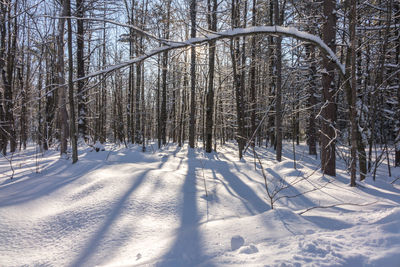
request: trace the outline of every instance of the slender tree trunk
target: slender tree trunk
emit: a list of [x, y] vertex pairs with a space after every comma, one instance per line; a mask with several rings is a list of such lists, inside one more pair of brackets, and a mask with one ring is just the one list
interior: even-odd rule
[[[398, 72], [396, 76], [395, 82], [397, 83], [397, 116], [397, 135], [395, 141], [395, 165], [396, 167], [400, 167], [400, 85], [399, 87], [400, 81], [400, 72]], [[397, 27], [395, 34], [396, 38], [396, 62], [397, 66], [400, 66], [400, 27]], [[400, 3], [395, 1], [393, 7], [395, 15], [395, 24], [399, 25], [400, 23]]]
[[[253, 36], [251, 40], [251, 55], [250, 78], [250, 109], [251, 114], [250, 116], [251, 126], [251, 130], [250, 137], [251, 135], [252, 137], [255, 132], [257, 127], [256, 122], [256, 36]], [[252, 15], [252, 27], [256, 26], [256, 14], [257, 0], [253, 0]], [[251, 146], [254, 147], [255, 145], [255, 137], [251, 142]]]
[[[0, 1], [0, 25], [2, 25], [0, 28], [0, 69], [3, 80], [3, 83], [6, 79], [5, 78], [6, 73], [5, 69], [6, 65], [5, 57], [6, 47], [6, 21], [7, 9], [8, 7], [6, 1]], [[7, 154], [6, 153], [7, 143], [7, 134], [5, 130], [5, 112], [3, 104], [3, 93], [0, 89], [0, 150], [3, 155]]]
[[[4, 17], [7, 13], [7, 23], [2, 25], [3, 31], [6, 31], [8, 35], [7, 39], [7, 43], [3, 44], [8, 48], [6, 55], [2, 55], [6, 58], [6, 63], [1, 70], [3, 79], [4, 93], [4, 115], [3, 132], [5, 139], [4, 138], [3, 154], [6, 154], [6, 151], [8, 140], [10, 141], [10, 151], [11, 153], [15, 152], [16, 148], [16, 137], [14, 121], [14, 116], [13, 112], [14, 108], [13, 96], [13, 92], [14, 72], [15, 68], [16, 46], [18, 30], [18, 25], [17, 16], [12, 14], [11, 9], [11, 1], [4, 1]], [[17, 13], [18, 0], [13, 3], [14, 5], [14, 14], [18, 14]]]
[[37, 125], [38, 125], [36, 133], [37, 133], [37, 143], [41, 152], [43, 151], [44, 137], [43, 121], [42, 110], [42, 92], [41, 94], [42, 86], [42, 80], [43, 76], [42, 71], [42, 65], [43, 47], [41, 47], [41, 54], [39, 55], [38, 62], [38, 75], [37, 90], [38, 96], [37, 94], [38, 99], [37, 120]]
[[176, 92], [176, 88], [179, 88], [178, 85], [179, 84], [177, 76], [179, 75], [178, 72], [178, 65], [174, 62], [173, 66], [172, 75], [172, 87], [173, 85], [172, 94], [172, 98], [170, 102], [172, 102], [171, 113], [171, 123], [170, 140], [172, 137], [172, 142], [176, 144], [176, 119], [178, 112], [177, 114], [176, 107], [177, 107], [176, 102], [177, 93]]
[[[394, 144], [395, 146], [394, 167], [400, 167], [400, 72], [398, 71], [396, 76], [393, 79], [395, 84], [397, 84], [397, 90], [396, 94], [397, 100], [397, 110], [396, 114], [397, 124], [397, 131]], [[400, 27], [397, 27], [394, 34], [395, 38], [394, 38], [396, 46], [395, 54], [395, 58], [394, 60], [396, 65], [400, 67]], [[397, 0], [393, 2], [394, 24], [399, 25], [400, 23], [400, 4]]]
[[[142, 80], [141, 82], [142, 75], [141, 70], [142, 72], [142, 64], [140, 63], [136, 65], [136, 76], [135, 97], [135, 143], [137, 144], [141, 144], [142, 133], [141, 132], [141, 112], [140, 108], [141, 92], [141, 86]], [[137, 51], [136, 55], [139, 56], [139, 49], [137, 49]]]
[[317, 103], [315, 95], [316, 91], [316, 87], [315, 80], [316, 76], [315, 55], [315, 51], [313, 46], [307, 43], [306, 48], [306, 52], [307, 60], [309, 65], [308, 74], [309, 83], [308, 92], [309, 92], [308, 101], [309, 116], [308, 125], [308, 140], [307, 140], [309, 148], [309, 155], [317, 155], [316, 143], [317, 143], [316, 129], [316, 125], [315, 116], [316, 118], [315, 107], [316, 103]]
[[[88, 141], [87, 134], [87, 108], [86, 104], [87, 100], [87, 94], [84, 87], [86, 83], [81, 80], [77, 82], [77, 91], [78, 113], [78, 137], [83, 139], [86, 143]], [[84, 48], [84, 21], [79, 19], [75, 22], [77, 23], [76, 46], [77, 74], [77, 78], [85, 77], [85, 71]], [[76, 0], [76, 17], [80, 18], [84, 17], [84, 0]]]
[[[106, 142], [107, 136], [107, 97], [108, 93], [107, 86], [106, 75], [102, 75], [101, 90], [100, 95], [101, 93], [99, 110], [100, 122], [100, 127], [99, 131], [100, 135], [100, 142], [102, 143]], [[106, 24], [104, 21], [103, 26], [103, 34], [102, 55], [102, 67], [105, 68], [106, 66], [106, 33]], [[104, 3], [104, 17], [106, 17], [106, 6]]]
[[350, 186], [356, 186], [356, 173], [357, 151], [357, 126], [358, 128], [356, 117], [357, 116], [356, 105], [357, 98], [356, 93], [356, 56], [355, 52], [356, 46], [356, 30], [355, 32], [357, 14], [356, 11], [356, 0], [349, 0], [348, 4], [350, 8], [349, 17], [349, 21], [350, 41], [351, 43], [347, 53], [347, 57], [351, 58], [347, 62], [349, 67], [346, 70], [350, 72], [351, 80], [351, 92], [350, 99], [351, 97], [350, 110], [351, 134], [351, 167], [350, 165], [351, 179]]
[[[196, 91], [196, 50], [193, 45], [191, 48], [191, 63], [190, 72], [191, 82], [190, 105], [190, 111], [189, 134], [189, 146], [194, 149], [195, 143], [195, 139], [196, 117], [196, 101], [195, 97]], [[191, 0], [190, 5], [191, 32], [190, 38], [196, 38], [196, 0]]]
[[187, 65], [186, 63], [188, 63], [187, 52], [185, 52], [184, 56], [184, 60], [185, 64], [184, 67], [183, 72], [184, 70], [183, 79], [183, 86], [181, 96], [181, 106], [180, 121], [179, 119], [180, 128], [179, 126], [180, 131], [178, 137], [178, 145], [180, 148], [183, 144], [185, 140], [185, 133], [186, 123], [185, 123], [187, 104], [186, 104], [188, 83], [189, 82], [188, 75]]
[[29, 81], [30, 71], [30, 55], [26, 55], [28, 56], [27, 63], [27, 71], [25, 75], [26, 76], [25, 81], [24, 83], [23, 78], [23, 66], [17, 69], [19, 84], [20, 82], [21, 94], [21, 105], [20, 124], [20, 138], [19, 149], [21, 149], [21, 146], [24, 150], [26, 149], [27, 135], [27, 108], [26, 110], [27, 102], [27, 90]]
[[46, 75], [45, 86], [46, 90], [45, 105], [45, 123], [43, 131], [43, 136], [44, 140], [43, 147], [44, 150], [48, 150], [49, 146], [51, 146], [53, 138], [54, 121], [56, 110], [57, 91], [54, 86], [56, 78], [54, 73], [56, 64], [54, 66], [54, 59], [52, 55], [56, 51], [51, 51], [50, 47], [46, 47], [44, 52], [44, 56], [46, 67]]
[[160, 98], [161, 94], [160, 73], [161, 60], [159, 55], [158, 57], [158, 62], [157, 67], [158, 65], [157, 80], [157, 111], [156, 109], [157, 117], [157, 130], [158, 148], [162, 147], [161, 146], [161, 141], [162, 137], [161, 128], [162, 130], [161, 112], [160, 113], [161, 107]]
[[[278, 36], [276, 39], [276, 91], [275, 114], [275, 119], [276, 141], [276, 160], [281, 162], [282, 156], [282, 79], [281, 75], [282, 69], [282, 58], [281, 47], [282, 37]], [[281, 23], [279, 7], [279, 1], [275, 0], [274, 9], [275, 21], [275, 25], [280, 25]]]
[[[68, 32], [68, 67], [69, 71], [68, 82], [69, 93], [68, 98], [69, 96], [70, 119], [70, 134], [72, 149], [72, 163], [76, 163], [78, 161], [77, 142], [77, 134], [75, 124], [75, 110], [74, 97], [73, 74], [73, 62], [72, 39], [72, 31], [71, 18], [67, 18]], [[71, 15], [71, 5], [70, 0], [65, 0], [67, 7], [67, 16], [70, 17]]]
[[66, 89], [65, 85], [64, 60], [64, 34], [65, 18], [63, 18], [67, 16], [67, 8], [68, 2], [67, 0], [63, 0], [61, 10], [61, 17], [58, 22], [57, 48], [57, 67], [59, 99], [58, 105], [59, 109], [60, 133], [60, 153], [61, 157], [67, 154], [67, 149], [68, 125], [68, 116], [66, 106]]
[[[274, 49], [274, 37], [269, 35], [268, 42], [269, 45], [267, 55], [268, 53], [268, 70], [269, 82], [268, 86], [270, 99], [275, 98], [276, 94], [276, 88], [274, 68], [275, 64]], [[275, 116], [270, 114], [269, 118], [268, 123], [269, 130], [268, 128], [268, 133], [266, 145], [267, 147], [270, 142], [270, 146], [276, 148], [276, 135]], [[269, 25], [273, 26], [274, 22], [274, 1], [270, 0], [269, 7]], [[275, 105], [271, 107], [271, 114], [275, 113]], [[271, 102], [268, 104], [271, 105]]]
[[[212, 151], [212, 139], [214, 122], [213, 118], [214, 106], [214, 77], [215, 59], [216, 41], [209, 41], [209, 49], [208, 54], [209, 52], [208, 65], [209, 69], [208, 82], [208, 89], [206, 99], [206, 152], [209, 153]], [[217, 31], [217, 0], [213, 0], [213, 5], [211, 8], [211, 0], [208, 0], [208, 20], [209, 30], [213, 31]]]
[[[239, 159], [241, 159], [243, 155], [243, 151], [245, 143], [244, 118], [244, 105], [243, 88], [242, 84], [243, 80], [241, 75], [239, 73], [239, 66], [245, 62], [239, 62], [240, 49], [239, 38], [235, 38], [231, 40], [230, 48], [231, 52], [231, 57], [233, 72], [233, 86], [235, 94], [236, 103], [237, 121], [237, 131], [236, 138], [238, 143], [238, 147]], [[239, 25], [239, 14], [240, 16], [239, 8], [239, 4], [237, 0], [232, 0], [232, 27], [236, 29]]]

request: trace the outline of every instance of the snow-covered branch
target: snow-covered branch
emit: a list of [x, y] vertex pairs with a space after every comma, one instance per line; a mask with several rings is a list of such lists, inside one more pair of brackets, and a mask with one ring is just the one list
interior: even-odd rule
[[170, 43], [179, 43], [181, 42], [177, 42], [160, 38], [148, 32], [141, 29], [140, 28], [130, 24], [121, 23], [116, 21], [111, 20], [102, 18], [98, 18], [69, 16], [64, 16], [60, 17], [52, 17], [50, 18], [63, 19], [67, 19], [82, 20], [91, 21], [104, 22], [110, 24], [111, 24], [125, 28], [128, 28], [132, 30], [138, 34], [138, 35], [142, 35], [154, 40], [155, 40], [166, 45]]
[[151, 57], [166, 51], [207, 43], [211, 41], [217, 41], [217, 40], [257, 34], [270, 34], [279, 35], [285, 37], [292, 37], [304, 41], [312, 43], [320, 49], [326, 57], [333, 61], [343, 76], [345, 73], [345, 66], [341, 64], [335, 53], [317, 36], [306, 32], [300, 31], [293, 27], [271, 26], [256, 26], [258, 27], [238, 28], [207, 35], [204, 37], [192, 38], [182, 42], [173, 42], [169, 41], [167, 45], [155, 49], [144, 55], [127, 61], [90, 74], [84, 77], [74, 80], [76, 81], [85, 79], [111, 72], [143, 61]]

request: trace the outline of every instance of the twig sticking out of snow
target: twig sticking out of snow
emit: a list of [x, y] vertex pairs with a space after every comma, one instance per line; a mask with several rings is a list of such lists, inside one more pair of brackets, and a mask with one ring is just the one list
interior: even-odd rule
[[1, 153], [4, 158], [8, 161], [12, 172], [10, 179], [13, 179], [15, 172], [15, 171], [12, 164], [13, 157], [14, 153], [11, 153], [11, 158], [9, 158], [5, 155], [2, 153]]

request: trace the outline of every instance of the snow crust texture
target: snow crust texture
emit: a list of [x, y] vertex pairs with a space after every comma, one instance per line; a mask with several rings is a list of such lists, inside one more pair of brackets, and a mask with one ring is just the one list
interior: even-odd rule
[[307, 155], [305, 144], [297, 147], [297, 164], [294, 170], [292, 145], [284, 146], [283, 162], [275, 162], [273, 151], [258, 148], [271, 192], [277, 192], [273, 210], [265, 189], [264, 179], [250, 152], [240, 162], [237, 158], [235, 144], [230, 143], [210, 154], [205, 154], [202, 150], [170, 145], [160, 150], [151, 145], [144, 154], [138, 146], [126, 148], [106, 145], [96, 153], [92, 148], [81, 148], [79, 161], [72, 165], [69, 159], [60, 159], [56, 150], [37, 155], [33, 146], [13, 156], [14, 179], [10, 179], [12, 173], [8, 160], [0, 158], [0, 266], [376, 266], [400, 267], [400, 185], [389, 183], [400, 175], [400, 169], [393, 169], [393, 177], [387, 176], [387, 166], [381, 165], [375, 182], [369, 177], [356, 188], [350, 188], [345, 164], [339, 160], [338, 177], [323, 177], [318, 169], [319, 161]]

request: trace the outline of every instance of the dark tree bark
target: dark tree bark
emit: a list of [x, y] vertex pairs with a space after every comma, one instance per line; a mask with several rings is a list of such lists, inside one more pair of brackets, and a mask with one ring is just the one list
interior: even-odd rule
[[[5, 73], [4, 73], [6, 62], [5, 63], [6, 40], [6, 26], [5, 28], [6, 22], [7, 8], [6, 1], [0, 1], [0, 25], [3, 25], [0, 28], [0, 71], [4, 82], [4, 77]], [[0, 92], [0, 149], [1, 153], [6, 154], [7, 142], [7, 134], [5, 130], [5, 112], [3, 102], [3, 94], [1, 89]]]
[[[142, 139], [141, 126], [141, 112], [140, 108], [141, 96], [141, 87], [142, 79], [141, 81], [142, 75], [142, 64], [137, 64], [136, 67], [136, 76], [135, 97], [135, 143], [137, 144], [141, 144], [142, 142], [141, 137]], [[138, 48], [136, 54], [138, 57], [139, 55]]]
[[[397, 82], [397, 112], [396, 116], [397, 120], [397, 134], [395, 142], [395, 165], [396, 167], [400, 167], [400, 72], [398, 72], [395, 79], [395, 85]], [[395, 59], [397, 66], [400, 66], [400, 27], [397, 27], [396, 31], [395, 32], [396, 40], [395, 38], [396, 46], [396, 57]], [[394, 15], [395, 19], [395, 24], [399, 25], [400, 23], [400, 3], [396, 1], [393, 4]]]
[[[195, 143], [195, 139], [196, 117], [196, 102], [195, 98], [196, 90], [196, 50], [193, 45], [191, 48], [191, 63], [190, 72], [191, 80], [190, 103], [190, 111], [189, 134], [189, 146], [194, 149]], [[191, 0], [190, 9], [191, 28], [191, 32], [190, 37], [195, 39], [196, 35], [196, 0]]]
[[[168, 119], [167, 112], [167, 82], [168, 60], [168, 51], [164, 51], [162, 55], [162, 93], [161, 114], [161, 133], [162, 145], [166, 145], [166, 131], [167, 117]], [[171, 2], [172, 1], [168, 0], [166, 4], [167, 4], [167, 12], [165, 20], [164, 37], [165, 39], [169, 39], [170, 23], [170, 10]]]
[[[212, 151], [212, 139], [214, 122], [213, 118], [214, 106], [214, 77], [215, 59], [216, 41], [209, 41], [209, 49], [208, 54], [209, 52], [208, 65], [209, 69], [208, 82], [208, 89], [206, 97], [206, 152], [209, 153]], [[212, 8], [211, 5], [211, 0], [208, 0], [208, 18], [207, 18], [210, 31], [217, 31], [217, 0], [213, 0]]]
[[[276, 92], [276, 88], [274, 68], [275, 64], [274, 49], [275, 42], [273, 36], [268, 36], [268, 43], [269, 45], [267, 55], [268, 53], [268, 73], [269, 81], [268, 86], [269, 92], [268, 92], [270, 99], [275, 98]], [[268, 143], [276, 149], [276, 139], [275, 120], [275, 116], [270, 114], [268, 121], [268, 132], [266, 146], [268, 146]], [[271, 26], [274, 24], [274, 1], [271, 0], [269, 3], [268, 21]], [[271, 108], [271, 114], [274, 114], [275, 110], [275, 104]]]
[[[78, 136], [84, 140], [88, 142], [87, 133], [87, 108], [86, 104], [87, 100], [87, 94], [85, 88], [85, 81], [79, 80], [77, 83], [77, 91], [78, 113], [78, 118], [77, 116], [78, 124]], [[79, 19], [75, 22], [77, 23], [76, 46], [77, 74], [77, 78], [85, 77], [85, 71], [84, 48], [84, 21]], [[85, 0], [76, 0], [76, 17], [80, 18], [84, 17], [85, 5]]]
[[59, 94], [58, 105], [59, 111], [60, 133], [60, 156], [62, 157], [67, 154], [67, 138], [69, 134], [68, 123], [68, 116], [66, 106], [66, 89], [65, 85], [64, 60], [64, 34], [65, 18], [63, 18], [67, 16], [67, 9], [68, 1], [64, 0], [61, 3], [61, 17], [58, 22], [58, 33], [56, 38], [57, 42], [57, 64], [56, 64], [58, 88]]
[[316, 126], [316, 122], [315, 118], [316, 116], [315, 107], [317, 103], [317, 100], [315, 96], [316, 92], [316, 80], [315, 82], [316, 75], [315, 56], [315, 52], [314, 47], [310, 44], [306, 44], [306, 55], [309, 66], [308, 69], [308, 78], [309, 82], [308, 89], [308, 99], [307, 103], [309, 111], [308, 128], [308, 140], [307, 140], [309, 148], [309, 155], [317, 155], [316, 142], [317, 144]]
[[[251, 128], [251, 132], [250, 136], [252, 136], [255, 132], [257, 127], [256, 122], [256, 63], [257, 65], [256, 56], [256, 36], [253, 36], [251, 40], [251, 59], [250, 74], [249, 72], [250, 78], [250, 111], [251, 113], [250, 118]], [[256, 26], [256, 14], [257, 0], [253, 0], [252, 15], [252, 26]], [[253, 147], [255, 146], [255, 142], [254, 137], [251, 141], [251, 146]]]
[[54, 124], [56, 109], [57, 91], [54, 85], [52, 85], [56, 83], [56, 78], [55, 73], [56, 69], [55, 60], [52, 55], [56, 52], [53, 48], [55, 44], [53, 42], [50, 46], [45, 48], [44, 57], [46, 65], [46, 79], [45, 86], [46, 90], [45, 105], [45, 123], [43, 131], [43, 136], [44, 140], [43, 147], [44, 150], [48, 150], [52, 144], [53, 140]]
[[177, 128], [176, 124], [176, 120], [177, 114], [176, 109], [177, 105], [176, 104], [177, 92], [177, 88], [179, 88], [179, 84], [177, 76], [179, 75], [178, 72], [179, 67], [178, 67], [176, 63], [174, 62], [172, 73], [172, 88], [173, 86], [172, 93], [172, 97], [171, 101], [172, 103], [170, 120], [171, 118], [171, 124], [170, 139], [172, 138], [172, 143], [176, 143], [177, 140], [176, 135], [176, 128]]
[[[187, 64], [185, 64], [184, 66], [183, 73], [184, 71], [183, 78], [183, 86], [181, 94], [181, 106], [180, 115], [179, 126], [178, 141], [178, 145], [180, 148], [185, 140], [185, 126], [186, 128], [185, 120], [186, 122], [185, 116], [187, 107], [186, 100], [187, 96], [188, 81], [188, 77]], [[184, 62], [188, 64], [187, 53], [185, 53], [184, 58]]]
[[[26, 149], [27, 135], [27, 130], [28, 132], [27, 125], [27, 92], [28, 84], [30, 73], [30, 61], [28, 58], [27, 63], [27, 71], [25, 81], [24, 83], [23, 78], [23, 66], [19, 68], [17, 68], [17, 74], [20, 88], [21, 88], [21, 104], [20, 125], [20, 138], [19, 149], [21, 149], [21, 146], [24, 150]], [[30, 57], [30, 55], [27, 56]]]
[[[336, 176], [336, 138], [335, 133], [336, 115], [335, 92], [334, 82], [335, 70], [333, 62], [324, 56], [323, 61], [324, 72], [322, 73], [323, 101], [321, 126], [322, 130], [321, 137], [321, 164], [323, 173], [332, 176]], [[336, 49], [335, 41], [336, 29], [336, 16], [334, 12], [335, 10], [336, 1], [332, 0], [323, 0], [323, 14], [325, 18], [322, 29], [322, 39], [334, 52]]]
[[[282, 56], [281, 49], [282, 37], [279, 35], [276, 39], [276, 91], [275, 114], [275, 119], [276, 141], [276, 160], [280, 162], [282, 158], [282, 79], [281, 75], [282, 69]], [[280, 25], [282, 20], [281, 21], [280, 12], [279, 1], [275, 0], [274, 9], [275, 21], [275, 25]], [[285, 7], [281, 7], [282, 10]]]
[[[70, 126], [69, 124], [71, 142], [72, 150], [72, 163], [76, 163], [78, 161], [77, 142], [77, 135], [75, 123], [75, 110], [74, 97], [73, 74], [73, 62], [72, 39], [72, 31], [71, 18], [67, 18], [68, 34], [68, 64], [68, 68], [69, 72], [68, 77], [68, 93], [70, 113]], [[70, 0], [64, 0], [67, 2], [66, 5], [67, 10], [66, 12], [68, 17], [72, 16], [71, 15], [71, 5]]]
[[43, 83], [42, 81], [43, 77], [42, 70], [42, 63], [43, 47], [41, 47], [41, 53], [38, 59], [38, 79], [37, 86], [38, 100], [37, 121], [38, 125], [36, 134], [37, 142], [38, 145], [41, 153], [43, 149], [44, 139], [43, 118], [42, 113], [42, 94], [41, 92]]
[[[3, 30], [8, 35], [4, 41], [4, 47], [6, 53], [2, 55], [6, 58], [4, 66], [1, 71], [3, 80], [4, 92], [4, 109], [3, 132], [4, 139], [3, 154], [6, 154], [6, 150], [8, 141], [10, 141], [10, 151], [11, 153], [15, 152], [17, 143], [16, 142], [16, 135], [15, 130], [13, 108], [14, 108], [13, 95], [13, 88], [15, 65], [17, 34], [18, 36], [18, 25], [17, 16], [12, 15], [11, 8], [12, 8], [11, 1], [7, 0], [9, 1], [4, 1], [3, 11], [5, 16], [7, 16], [6, 23], [2, 25]], [[17, 14], [18, 0], [13, 3], [15, 9], [14, 13]]]
[[[134, 134], [135, 134], [133, 121], [134, 121], [133, 111], [134, 109], [134, 91], [135, 85], [134, 72], [134, 67], [132, 64], [129, 68], [128, 81], [127, 104], [127, 138], [129, 142], [134, 143]], [[135, 47], [134, 38], [135, 34], [134, 30], [130, 28], [129, 33], [129, 59], [133, 59], [135, 55]], [[134, 0], [131, 1], [131, 6], [129, 7], [127, 1], [124, 1], [130, 26], [135, 24], [134, 17]]]
[[351, 162], [350, 169], [351, 175], [350, 186], [356, 186], [356, 173], [357, 151], [357, 122], [356, 115], [357, 117], [356, 104], [357, 99], [356, 94], [356, 56], [355, 52], [356, 46], [356, 30], [355, 32], [357, 14], [356, 9], [356, 0], [350, 0], [346, 2], [350, 6], [349, 17], [349, 24], [350, 46], [348, 49], [347, 56], [349, 59], [346, 64], [348, 73], [350, 71], [351, 83], [351, 92], [349, 96], [351, 100], [350, 109], [351, 135]]
[[[100, 126], [99, 133], [100, 134], [99, 139], [100, 143], [105, 143], [107, 138], [107, 100], [108, 92], [107, 88], [106, 75], [102, 75], [101, 89], [100, 94], [99, 117], [100, 115], [99, 128]], [[103, 68], [105, 68], [107, 63], [106, 52], [106, 24], [104, 21], [103, 25], [103, 29], [102, 58], [102, 63]], [[106, 16], [106, 4], [104, 4], [104, 19]]]
[[157, 94], [156, 98], [157, 98], [156, 103], [157, 125], [157, 130], [158, 148], [162, 147], [161, 146], [161, 142], [162, 136], [161, 130], [162, 126], [161, 117], [161, 111], [160, 113], [161, 105], [160, 99], [161, 93], [161, 88], [160, 79], [161, 81], [160, 75], [161, 77], [160, 73], [161, 59], [159, 54], [158, 58], [158, 62], [157, 67], [158, 65], [157, 74]]
[[[230, 48], [231, 52], [231, 57], [233, 72], [233, 86], [235, 94], [236, 103], [237, 121], [237, 130], [236, 139], [238, 143], [238, 149], [239, 159], [243, 158], [243, 153], [245, 142], [244, 119], [244, 95], [242, 83], [243, 81], [242, 75], [239, 74], [239, 70], [241, 66], [245, 62], [240, 62], [240, 49], [239, 38], [236, 37], [231, 40]], [[240, 15], [239, 6], [239, 2], [236, 0], [232, 0], [232, 27], [235, 28], [239, 26], [239, 19]], [[246, 51], [242, 51], [243, 53]]]

